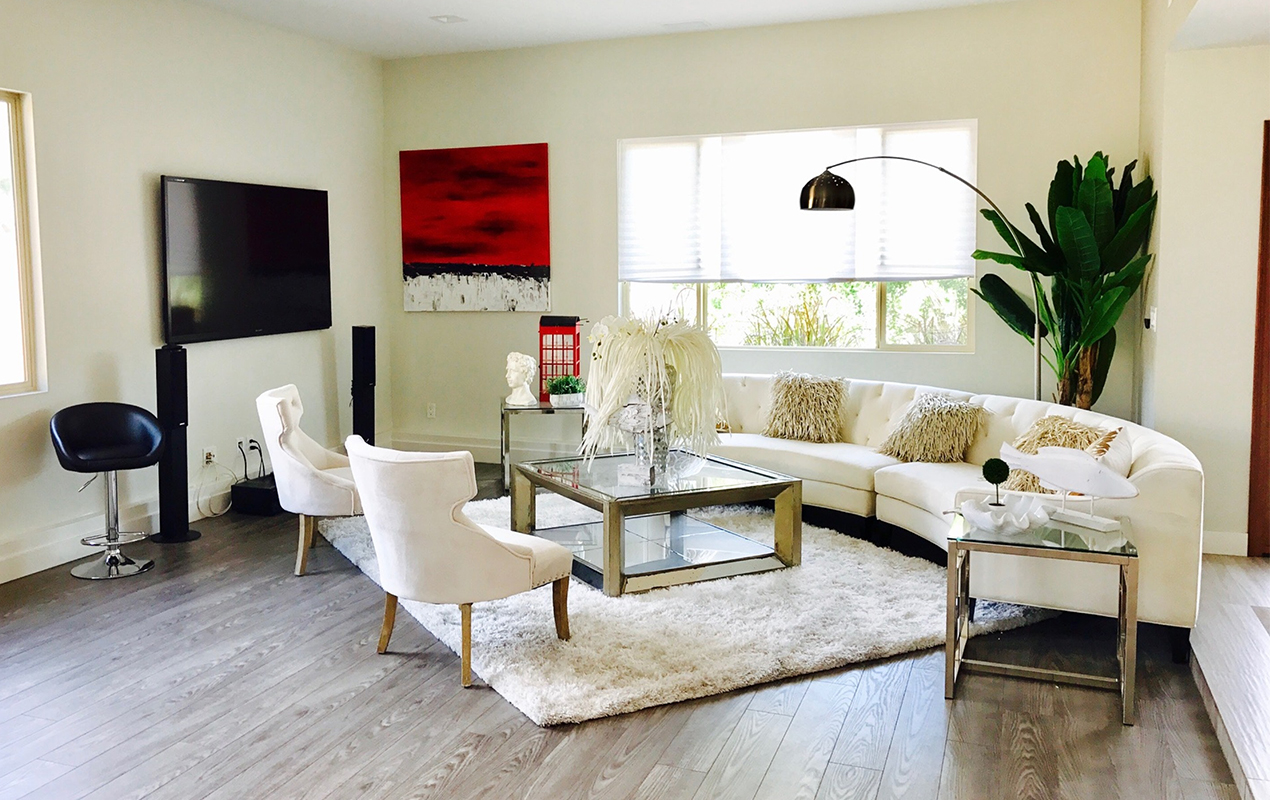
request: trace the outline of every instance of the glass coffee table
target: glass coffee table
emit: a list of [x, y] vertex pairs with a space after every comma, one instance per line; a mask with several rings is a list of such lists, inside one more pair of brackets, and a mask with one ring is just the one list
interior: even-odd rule
[[[714, 456], [698, 457], [674, 451], [670, 475], [651, 486], [635, 477], [640, 473], [633, 454], [553, 459], [516, 463], [511, 474], [512, 529], [544, 537], [565, 545], [574, 553], [574, 575], [613, 596], [673, 585], [771, 570], [799, 564], [801, 545], [802, 485], [799, 479]], [[686, 513], [695, 508], [767, 500], [775, 501], [774, 544], [769, 545], [712, 524]], [[537, 527], [535, 495], [539, 487], [602, 513], [603, 521], [546, 528]]]
[[[975, 528], [957, 513], [948, 535], [946, 672], [945, 679], [946, 699], [953, 699], [958, 676], [961, 671], [976, 672], [1057, 682], [1116, 691], [1121, 695], [1123, 725], [1133, 725], [1135, 718], [1136, 698], [1138, 555], [1127, 520], [1121, 520], [1121, 531], [1103, 532], [1052, 523], [1017, 534], [1008, 534]], [[1117, 645], [1118, 675], [1113, 677], [1040, 668], [964, 657], [969, 624], [969, 595], [971, 555], [980, 552], [1084, 562], [1111, 564], [1119, 567], [1119, 627]]]

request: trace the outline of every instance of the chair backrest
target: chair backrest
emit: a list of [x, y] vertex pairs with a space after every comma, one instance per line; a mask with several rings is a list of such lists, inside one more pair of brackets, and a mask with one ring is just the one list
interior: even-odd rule
[[143, 468], [157, 463], [162, 451], [164, 439], [161, 426], [153, 414], [141, 407], [115, 402], [95, 402], [70, 406], [55, 413], [50, 421], [50, 432], [55, 451], [63, 468], [78, 472], [99, 472]]
[[463, 515], [461, 507], [477, 493], [473, 456], [466, 451], [440, 453], [406, 452], [371, 446], [357, 435], [346, 439], [346, 447], [377, 556], [380, 583], [384, 590], [401, 598], [434, 603], [465, 603], [500, 597], [527, 588], [503, 589], [527, 581], [530, 550], [500, 541]]
[[324, 470], [348, 466], [343, 457], [326, 449], [306, 435], [300, 427], [303, 409], [297, 386], [290, 384], [260, 394], [256, 400], [264, 440], [274, 472], [281, 506], [289, 512], [319, 516], [349, 515], [356, 512], [355, 490], [352, 480], [321, 474]]

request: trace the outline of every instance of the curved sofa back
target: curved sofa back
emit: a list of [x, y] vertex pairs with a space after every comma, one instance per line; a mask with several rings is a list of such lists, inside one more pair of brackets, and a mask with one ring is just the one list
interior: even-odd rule
[[[985, 408], [988, 413], [978, 435], [966, 454], [966, 462], [978, 465], [999, 454], [1002, 443], [1011, 443], [1039, 419], [1048, 415], [1062, 416], [1084, 424], [1104, 429], [1123, 427], [1129, 436], [1133, 457], [1130, 477], [1151, 468], [1169, 467], [1202, 472], [1199, 461], [1184, 445], [1161, 433], [1115, 417], [1048, 402], [985, 394], [976, 394], [922, 385], [849, 379], [843, 379], [846, 386], [846, 397], [838, 427], [842, 441], [874, 447], [880, 446], [916, 396], [932, 392], [968, 400]], [[730, 373], [723, 376], [729, 428], [735, 433], [763, 433], [771, 405], [772, 375]]]

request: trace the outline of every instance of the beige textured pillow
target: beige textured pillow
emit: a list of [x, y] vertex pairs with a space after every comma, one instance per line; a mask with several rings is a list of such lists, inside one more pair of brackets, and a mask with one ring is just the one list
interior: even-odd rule
[[982, 407], [938, 393], [927, 393], [914, 399], [896, 427], [879, 448], [879, 452], [906, 462], [927, 462], [942, 463], [959, 462], [976, 435], [985, 413]]
[[[1014, 441], [1013, 446], [1023, 453], [1036, 454], [1040, 448], [1051, 446], [1087, 449], [1104, 439], [1104, 432], [1096, 428], [1072, 421], [1064, 417], [1051, 415], [1039, 419], [1023, 434]], [[1055, 493], [1042, 487], [1038, 478], [1030, 472], [1015, 469], [1011, 471], [1010, 476], [1002, 488], [1011, 491], [1042, 493]], [[1110, 439], [1106, 444], [1110, 447]]]
[[839, 424], [844, 392], [844, 382], [838, 378], [809, 375], [786, 371], [775, 374], [771, 391], [772, 404], [764, 434], [769, 437], [822, 443], [839, 442]]

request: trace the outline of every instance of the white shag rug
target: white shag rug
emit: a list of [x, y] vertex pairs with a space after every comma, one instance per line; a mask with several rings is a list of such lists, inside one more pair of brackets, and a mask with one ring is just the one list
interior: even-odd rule
[[[720, 693], [765, 682], [942, 645], [945, 639], [946, 573], [942, 567], [826, 529], [803, 524], [801, 566], [611, 598], [575, 578], [569, 595], [570, 641], [555, 638], [550, 585], [502, 600], [474, 605], [472, 617], [473, 671], [539, 726], [572, 723]], [[378, 581], [377, 561], [364, 517], [322, 520], [321, 531], [330, 542], [372, 579]], [[734, 507], [696, 513], [717, 525], [771, 545], [772, 513], [761, 509]], [[1013, 605], [987, 602], [978, 604], [972, 634], [1000, 631], [1036, 622], [1053, 614]], [[455, 653], [461, 644], [458, 606], [438, 606], [402, 600], [403, 607]], [[599, 520], [599, 514], [559, 496], [541, 493], [537, 499], [538, 524], [547, 527]], [[467, 503], [465, 513], [477, 523], [509, 527], [509, 498]]]

